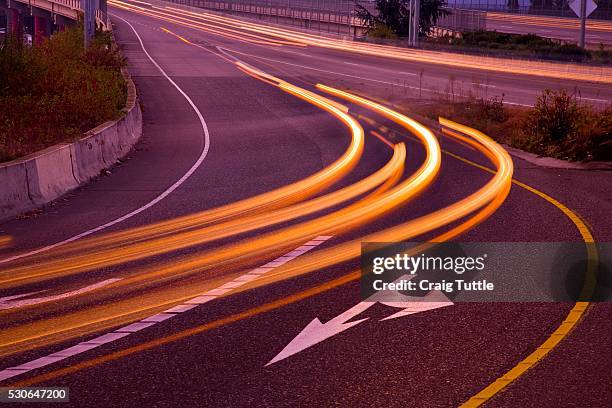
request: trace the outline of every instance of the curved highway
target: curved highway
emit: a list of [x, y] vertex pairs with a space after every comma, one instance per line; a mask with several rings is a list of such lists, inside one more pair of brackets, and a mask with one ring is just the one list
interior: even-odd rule
[[399, 406], [609, 406], [610, 302], [424, 302], [412, 306], [362, 301], [359, 282], [360, 243], [410, 240], [445, 242], [607, 242], [612, 236], [611, 173], [547, 169], [510, 156], [505, 149], [478, 131], [444, 120], [437, 124], [395, 109], [395, 101], [414, 103], [449, 94], [503, 95], [506, 102], [530, 106], [543, 88], [572, 88], [593, 103], [610, 103], [612, 91], [608, 69], [590, 70], [551, 64], [530, 64], [356, 44], [203, 12], [154, 7], [142, 2], [113, 1], [111, 10], [116, 39], [125, 54], [143, 106], [143, 137], [132, 154], [108, 173], [42, 210], [0, 225], [0, 386], [70, 387], [70, 407], [139, 406]]

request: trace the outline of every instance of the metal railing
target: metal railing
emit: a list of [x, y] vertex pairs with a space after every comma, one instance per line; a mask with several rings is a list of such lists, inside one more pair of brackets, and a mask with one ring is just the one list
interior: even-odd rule
[[[256, 15], [259, 19], [331, 33], [358, 35], [363, 31], [363, 22], [356, 16], [356, 5], [360, 5], [369, 10], [372, 14], [376, 13], [375, 2], [370, 0], [229, 0], [218, 1], [197, 0], [165, 0], [168, 2], [234, 14], [245, 14]], [[564, 2], [555, 9], [550, 7], [551, 0], [448, 0], [450, 14], [439, 19], [435, 29], [450, 30], [455, 32], [487, 29], [487, 18], [499, 19], [500, 12], [521, 15], [537, 15], [555, 17], [576, 17], [567, 6], [567, 0], [558, 0]], [[612, 18], [612, 0], [599, 0], [601, 6], [589, 18]], [[516, 4], [516, 7], [509, 7], [508, 4]]]
[[[30, 5], [28, 6], [36, 7], [50, 11], [52, 13], [63, 14], [70, 18], [76, 18], [78, 14], [84, 11], [84, 0], [47, 0], [43, 2], [38, 2], [35, 0], [16, 0], [16, 1]], [[97, 21], [104, 29], [108, 29], [108, 17], [105, 5], [102, 7], [101, 0], [95, 0], [95, 16]], [[65, 15], [72, 13], [67, 13], [67, 9], [72, 10], [77, 13], [70, 15]], [[56, 5], [64, 7], [64, 12], [61, 11], [61, 7], [56, 7]]]
[[354, 28], [362, 28], [364, 23], [356, 16], [355, 4], [359, 3], [373, 10], [373, 3], [369, 1], [340, 0], [336, 1], [316, 0], [232, 0], [218, 1], [196, 0], [166, 0], [168, 2], [234, 14], [247, 14], [256, 15], [261, 19], [288, 25], [299, 26], [324, 32], [342, 34], [355, 34]]
[[456, 32], [465, 31], [485, 30], [486, 28], [487, 13], [479, 10], [463, 9], [453, 8], [455, 9], [448, 9], [450, 14], [440, 17], [437, 22], [436, 27], [439, 28], [451, 30]]

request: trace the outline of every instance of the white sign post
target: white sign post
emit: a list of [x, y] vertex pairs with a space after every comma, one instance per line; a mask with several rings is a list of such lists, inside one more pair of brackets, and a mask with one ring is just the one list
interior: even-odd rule
[[587, 17], [597, 8], [597, 4], [592, 0], [574, 0], [569, 3], [569, 6], [580, 19], [580, 34], [579, 43], [580, 47], [585, 48], [586, 21]]

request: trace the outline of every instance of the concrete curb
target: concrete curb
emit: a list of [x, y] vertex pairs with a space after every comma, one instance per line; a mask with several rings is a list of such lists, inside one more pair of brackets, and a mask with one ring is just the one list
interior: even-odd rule
[[612, 162], [607, 162], [596, 161], [588, 162], [571, 162], [559, 159], [548, 157], [539, 156], [507, 145], [503, 145], [506, 150], [512, 155], [540, 167], [561, 169], [582, 170], [612, 170]]
[[123, 68], [122, 73], [126, 81], [128, 93], [124, 114], [119, 120], [107, 122], [89, 131], [80, 139], [72, 143], [61, 143], [16, 160], [0, 164], [0, 201], [0, 222], [48, 203], [98, 176], [101, 171], [114, 165], [131, 150], [142, 134], [142, 113], [139, 105], [135, 86], [127, 70]]

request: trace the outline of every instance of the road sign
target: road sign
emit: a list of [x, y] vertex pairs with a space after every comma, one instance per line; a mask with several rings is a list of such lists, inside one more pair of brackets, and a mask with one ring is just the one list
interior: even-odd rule
[[[581, 17], [581, 0], [574, 0], [569, 3], [569, 6], [574, 12], [578, 17]], [[592, 0], [586, 0], [586, 10], [585, 17], [587, 17], [597, 8], [597, 4]]]

